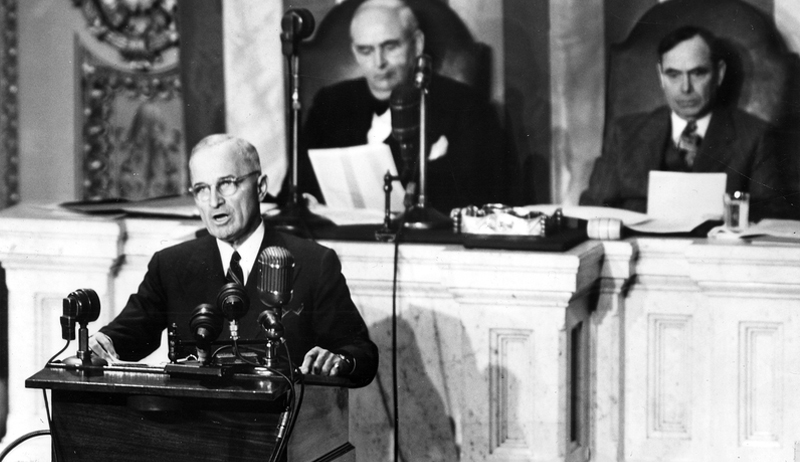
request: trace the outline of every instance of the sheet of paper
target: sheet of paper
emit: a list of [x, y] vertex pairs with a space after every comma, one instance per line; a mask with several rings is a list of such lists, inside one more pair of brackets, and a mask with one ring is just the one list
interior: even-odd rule
[[688, 219], [698, 220], [698, 224], [710, 219], [722, 219], [723, 213], [723, 198], [727, 177], [725, 173], [691, 173], [656, 171], [650, 171], [649, 176], [647, 215], [653, 218], [681, 221]]
[[800, 240], [800, 221], [795, 220], [777, 219], [764, 219], [756, 224], [751, 226], [739, 233], [740, 237], [769, 236], [795, 239]]
[[723, 215], [723, 197], [727, 178], [725, 173], [693, 173], [649, 171], [649, 179], [647, 215], [652, 219], [629, 227], [636, 231], [650, 233], [670, 233], [689, 232], [707, 220], [721, 220]]
[[[309, 149], [309, 157], [327, 205], [333, 209], [367, 209], [383, 211], [385, 207], [384, 176], [388, 170], [392, 176], [397, 176], [397, 171], [389, 146], [381, 143], [342, 148], [322, 149]], [[404, 192], [400, 181], [395, 181], [391, 195], [391, 211], [403, 211]]]

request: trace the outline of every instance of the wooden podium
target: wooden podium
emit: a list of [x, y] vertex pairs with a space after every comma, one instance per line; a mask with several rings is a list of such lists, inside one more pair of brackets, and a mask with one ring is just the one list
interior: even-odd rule
[[[170, 376], [161, 368], [141, 365], [117, 366], [78, 370], [56, 364], [49, 365], [26, 380], [26, 388], [52, 389], [52, 440], [62, 461], [152, 461], [156, 460], [183, 461], [268, 461], [274, 449], [280, 420], [288, 399], [288, 384], [282, 380], [250, 374], [234, 374], [226, 379]], [[295, 427], [288, 444], [288, 462], [355, 461], [355, 449], [349, 442], [347, 379], [314, 377], [314, 382], [307, 384]]]

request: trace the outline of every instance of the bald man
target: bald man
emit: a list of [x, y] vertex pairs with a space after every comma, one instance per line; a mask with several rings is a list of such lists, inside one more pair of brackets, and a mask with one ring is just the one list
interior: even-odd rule
[[[389, 102], [393, 90], [402, 84], [411, 82], [417, 57], [423, 53], [425, 36], [413, 11], [402, 0], [367, 0], [356, 9], [350, 25], [351, 49], [363, 77], [338, 83], [320, 90], [314, 98], [301, 141], [306, 149], [347, 147], [375, 143], [384, 143], [390, 146], [398, 172], [403, 172], [406, 164], [401, 155], [398, 143], [391, 136], [391, 114]], [[429, 154], [427, 176], [427, 203], [447, 214], [454, 207], [505, 201], [503, 186], [508, 182], [498, 173], [502, 156], [502, 135], [494, 110], [487, 101], [483, 101], [471, 87], [435, 73], [429, 86], [428, 141], [435, 144]], [[301, 150], [299, 189], [325, 202], [305, 150]], [[374, 192], [382, 197], [383, 190]]]

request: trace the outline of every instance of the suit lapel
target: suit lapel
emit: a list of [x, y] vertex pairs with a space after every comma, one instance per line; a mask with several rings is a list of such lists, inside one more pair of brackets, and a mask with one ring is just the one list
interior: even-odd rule
[[636, 142], [638, 146], [637, 150], [641, 155], [632, 156], [635, 162], [639, 164], [633, 171], [644, 172], [648, 172], [652, 170], [659, 170], [662, 168], [665, 146], [669, 136], [671, 126], [669, 110], [665, 107], [651, 114], [651, 121], [643, 124], [636, 138]]
[[693, 168], [693, 172], [709, 172], [724, 171], [724, 166], [731, 164], [730, 159], [736, 156], [736, 151], [734, 142], [735, 136], [731, 115], [727, 110], [721, 109], [713, 112], [706, 135], [701, 144], [700, 150]]
[[[204, 287], [209, 293], [214, 292], [214, 299], [216, 296], [216, 291], [224, 284], [225, 278], [222, 267], [221, 259], [214, 237], [208, 236], [200, 239], [202, 240], [194, 247], [187, 261], [185, 271], [181, 271], [183, 282], [180, 287], [192, 288]], [[185, 294], [189, 300], [196, 298], [196, 294]]]

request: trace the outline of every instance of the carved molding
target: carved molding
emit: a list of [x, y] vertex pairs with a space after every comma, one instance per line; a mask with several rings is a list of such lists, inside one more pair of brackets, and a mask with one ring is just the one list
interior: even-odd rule
[[3, 24], [0, 28], [0, 141], [0, 172], [3, 172], [0, 181], [0, 209], [16, 204], [20, 201], [19, 186], [19, 158], [18, 105], [17, 93], [18, 91], [17, 0], [0, 0], [0, 20]]
[[740, 359], [739, 395], [740, 406], [739, 427], [740, 443], [745, 446], [779, 446], [782, 426], [782, 406], [784, 402], [780, 377], [785, 346], [783, 339], [782, 324], [773, 322], [741, 322], [739, 327]]
[[648, 401], [648, 436], [652, 438], [691, 438], [692, 402], [692, 374], [691, 370], [692, 316], [686, 315], [652, 314], [648, 320]]
[[514, 371], [531, 371], [533, 366], [531, 359], [533, 346], [533, 331], [524, 329], [490, 329], [490, 366], [491, 374], [489, 404], [490, 402], [490, 451], [504, 450], [523, 455], [529, 455], [533, 449], [528, 440], [532, 421], [535, 415], [531, 399], [525, 395], [525, 382], [528, 377], [519, 377]]
[[161, 61], [163, 52], [178, 45], [179, 37], [176, 21], [177, 0], [72, 0], [75, 7], [80, 8], [87, 21], [89, 30], [94, 36], [118, 50], [123, 60], [127, 61], [134, 70], [149, 70], [155, 62]]

